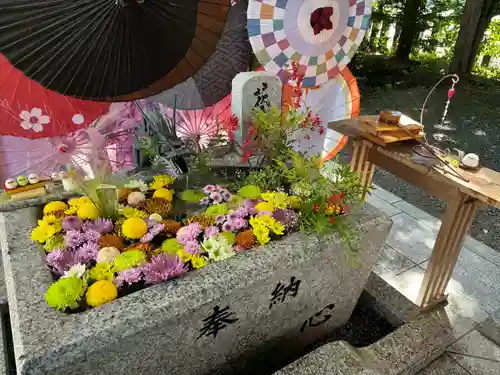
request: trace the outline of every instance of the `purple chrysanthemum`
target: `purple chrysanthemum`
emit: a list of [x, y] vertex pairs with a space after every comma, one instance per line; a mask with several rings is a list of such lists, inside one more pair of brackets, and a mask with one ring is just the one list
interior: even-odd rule
[[258, 217], [265, 216], [271, 216], [272, 218], [273, 214], [273, 213], [268, 211], [260, 211], [257, 215]]
[[213, 185], [206, 185], [203, 190], [205, 194], [209, 194], [213, 192], [214, 192], [216, 187]]
[[222, 230], [225, 232], [232, 232], [234, 228], [233, 229], [232, 223], [228, 221], [229, 222], [225, 222], [222, 226]]
[[231, 227], [232, 225], [233, 230], [239, 230], [244, 228], [247, 227], [248, 223], [247, 221], [242, 218], [237, 218], [234, 220], [230, 221]]
[[63, 275], [67, 271], [74, 265], [80, 263], [76, 259], [74, 251], [67, 250], [55, 249], [46, 255], [46, 261], [47, 264], [53, 271], [59, 275]]
[[231, 201], [233, 196], [232, 195], [230, 192], [226, 191], [227, 192], [222, 193], [222, 197], [224, 201], [228, 202]]
[[140, 242], [143, 243], [147, 243], [151, 242], [154, 238], [154, 234], [153, 234], [150, 232], [149, 232], [144, 235], [144, 236], [140, 238]]
[[164, 224], [160, 224], [156, 223], [150, 230], [150, 233], [152, 233], [154, 237], [155, 236], [159, 234], [163, 231], [165, 227]]
[[254, 200], [245, 200], [243, 206], [247, 211], [248, 213], [248, 215], [255, 215], [257, 212], [256, 207], [255, 209], [256, 203]]
[[228, 214], [226, 217], [228, 221], [234, 221], [242, 217], [241, 216], [236, 210], [236, 212]]
[[279, 221], [285, 228], [288, 231], [292, 231], [298, 228], [299, 220], [298, 214], [295, 211], [286, 209], [284, 210], [280, 209], [277, 209], [274, 213], [273, 215], [275, 219]]
[[84, 237], [86, 241], [86, 242], [90, 242], [95, 243], [99, 242], [101, 235], [98, 231], [91, 229], [88, 230], [84, 232]]
[[65, 218], [64, 219], [62, 223], [62, 227], [64, 231], [79, 230], [82, 228], [83, 221], [77, 216], [69, 216]]
[[184, 244], [184, 248], [187, 253], [194, 255], [196, 255], [200, 253], [201, 247], [197, 240], [189, 240]]
[[200, 204], [205, 205], [209, 205], [210, 203], [210, 199], [207, 197], [205, 197], [200, 200]]
[[92, 230], [93, 231], [103, 234], [107, 234], [112, 232], [114, 228], [113, 223], [110, 219], [102, 218], [98, 218], [95, 220], [90, 220], [84, 223], [83, 228], [85, 232]]
[[86, 239], [85, 235], [79, 231], [77, 230], [70, 230], [65, 234], [64, 241], [65, 245], [68, 247], [72, 248], [76, 248], [84, 243], [85, 243]]
[[151, 262], [147, 264], [142, 268], [144, 275], [144, 279], [147, 284], [158, 284], [165, 281], [182, 275], [187, 272], [184, 263], [177, 257], [171, 257], [165, 254], [160, 254], [152, 258]]
[[216, 204], [217, 204], [222, 202], [222, 195], [218, 192], [214, 192], [210, 194], [210, 199]]
[[205, 229], [205, 233], [204, 233], [207, 238], [213, 237], [219, 234], [220, 232], [218, 228], [214, 226], [210, 226]]
[[141, 281], [143, 276], [142, 269], [143, 268], [133, 268], [119, 272], [118, 276], [113, 280], [113, 281], [118, 288], [125, 286], [125, 284], [128, 286], [134, 283], [136, 283]]
[[75, 251], [75, 255], [74, 255], [77, 262], [77, 263], [86, 264], [97, 259], [97, 256], [99, 251], [99, 247], [96, 243], [90, 242], [88, 242]]
[[226, 216], [222, 215], [220, 215], [216, 217], [216, 224], [218, 225], [222, 225], [226, 220]]
[[242, 218], [249, 216], [249, 214], [248, 209], [244, 206], [243, 206], [239, 208], [235, 211], [235, 214]]

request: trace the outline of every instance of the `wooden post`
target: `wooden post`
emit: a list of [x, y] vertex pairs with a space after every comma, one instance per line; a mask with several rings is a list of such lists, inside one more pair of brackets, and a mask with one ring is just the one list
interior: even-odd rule
[[364, 188], [362, 198], [365, 200], [370, 189], [374, 172], [374, 166], [368, 159], [372, 145], [371, 143], [363, 140], [353, 140], [353, 152], [351, 160], [351, 170], [359, 174]]
[[422, 308], [429, 308], [443, 301], [446, 297], [444, 293], [450, 279], [465, 239], [474, 218], [479, 201], [463, 193], [460, 196], [448, 202], [448, 206], [439, 231], [433, 251], [430, 262], [428, 266], [418, 295], [417, 302]]

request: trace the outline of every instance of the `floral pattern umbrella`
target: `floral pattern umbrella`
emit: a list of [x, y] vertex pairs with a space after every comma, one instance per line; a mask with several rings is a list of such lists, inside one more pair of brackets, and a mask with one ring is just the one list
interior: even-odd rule
[[266, 70], [276, 74], [285, 79], [292, 59], [304, 67], [305, 73], [303, 84], [303, 88], [314, 87], [324, 83], [338, 75], [351, 59], [361, 43], [370, 24], [372, 0], [250, 0], [248, 10], [248, 33], [254, 53], [259, 61]]

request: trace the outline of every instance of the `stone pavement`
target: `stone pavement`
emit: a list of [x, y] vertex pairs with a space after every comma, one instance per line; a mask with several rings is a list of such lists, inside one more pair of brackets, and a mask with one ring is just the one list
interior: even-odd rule
[[[420, 373], [424, 375], [481, 375], [500, 374], [500, 309], [500, 253], [468, 236], [462, 250], [447, 291], [449, 294], [447, 310], [454, 312], [454, 319], [469, 318], [476, 323], [465, 329], [460, 339], [449, 347], [445, 354]], [[440, 226], [440, 220], [406, 202], [399, 197], [375, 185], [368, 201], [391, 217], [394, 223], [380, 258], [373, 271], [414, 303]]]

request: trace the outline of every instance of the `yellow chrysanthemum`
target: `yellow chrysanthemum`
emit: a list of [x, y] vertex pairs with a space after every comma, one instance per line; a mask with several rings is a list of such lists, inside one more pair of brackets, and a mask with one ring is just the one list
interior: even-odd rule
[[130, 239], [138, 239], [145, 235], [148, 230], [147, 223], [142, 219], [135, 217], [133, 217], [126, 220], [123, 224], [121, 230], [124, 236]]
[[50, 214], [46, 215], [41, 219], [45, 222], [50, 225], [53, 224], [58, 223], [60, 222], [60, 218], [57, 217], [57, 216]]
[[268, 228], [267, 228], [263, 225], [256, 225], [253, 229], [253, 233], [261, 245], [264, 245], [270, 241], [269, 232]]
[[130, 218], [139, 218], [144, 219], [148, 217], [148, 214], [145, 212], [131, 207], [127, 207], [123, 209], [122, 213], [127, 219]]
[[288, 196], [286, 193], [282, 192], [268, 192], [266, 193], [262, 193], [261, 196], [265, 201], [269, 202], [276, 208], [282, 209], [286, 209], [287, 205], [287, 200]]
[[42, 221], [39, 221], [39, 225], [31, 232], [31, 239], [40, 243], [45, 243], [49, 238], [53, 236], [57, 233], [56, 230], [57, 228]]
[[274, 205], [270, 202], [259, 202], [255, 207], [258, 212], [273, 212], [275, 209]]
[[111, 281], [107, 280], [100, 280], [91, 285], [88, 289], [86, 295], [86, 301], [89, 306], [96, 307], [112, 301], [116, 299], [118, 295], [118, 291], [115, 285]]
[[197, 269], [205, 267], [208, 263], [208, 261], [204, 256], [198, 255], [196, 255], [191, 257], [191, 261], [193, 268]]
[[164, 188], [160, 188], [155, 191], [153, 195], [153, 198], [159, 198], [164, 199], [170, 202], [171, 201], [173, 200], [174, 192], [175, 191]]
[[43, 210], [43, 214], [45, 215], [56, 212], [63, 212], [67, 210], [69, 208], [67, 204], [61, 201], [54, 201], [47, 204], [46, 204]]
[[175, 180], [175, 179], [168, 175], [159, 175], [154, 177], [154, 181], [149, 186], [150, 189], [155, 190], [163, 188], [172, 184]]
[[99, 209], [97, 208], [95, 204], [91, 202], [86, 202], [88, 203], [85, 203], [80, 206], [79, 207], [77, 211], [77, 216], [81, 218], [82, 219], [97, 219], [100, 215]]
[[274, 234], [279, 235], [283, 235], [284, 233], [285, 228], [279, 221], [275, 221], [269, 228]]
[[177, 256], [185, 263], [190, 262], [188, 261], [192, 260], [192, 255], [184, 250], [184, 249], [177, 251]]

